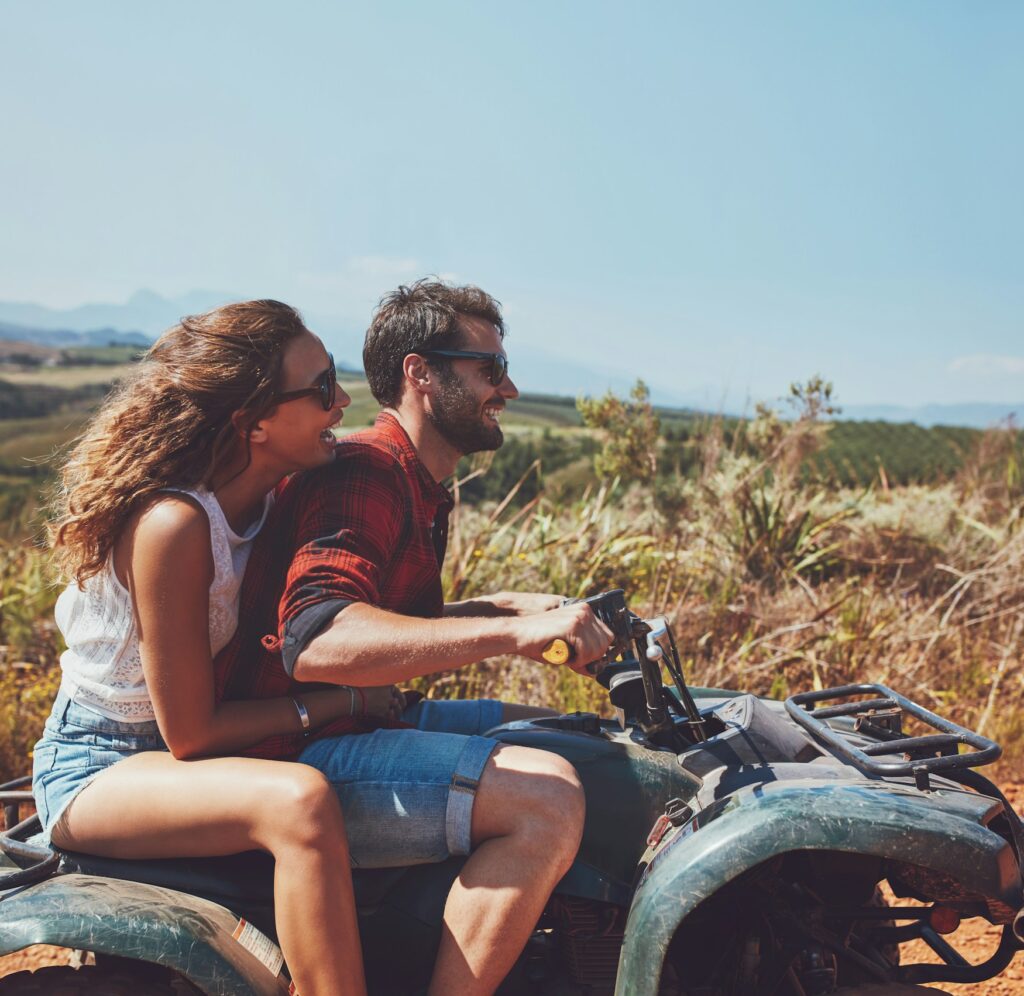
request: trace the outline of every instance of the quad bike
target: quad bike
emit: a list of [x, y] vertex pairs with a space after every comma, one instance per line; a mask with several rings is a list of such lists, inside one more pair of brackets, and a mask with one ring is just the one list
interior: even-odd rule
[[[976, 983], [1002, 973], [1023, 943], [1022, 824], [1002, 794], [974, 769], [999, 757], [999, 746], [880, 685], [861, 684], [795, 694], [781, 703], [724, 690], [687, 688], [671, 630], [664, 619], [643, 620], [629, 611], [620, 590], [587, 600], [616, 636], [597, 678], [608, 690], [616, 719], [581, 713], [505, 724], [490, 733], [500, 741], [552, 750], [574, 763], [587, 794], [586, 827], [577, 860], [557, 887], [525, 950], [499, 991], [507, 996], [747, 996], [888, 996], [917, 992], [919, 983]], [[16, 821], [25, 779], [0, 787], [11, 829], [0, 836], [0, 955], [42, 942], [83, 952], [84, 968], [47, 968], [0, 979], [0, 993], [277, 994], [289, 992], [288, 973], [274, 938], [270, 857], [257, 851], [225, 859], [124, 861], [51, 851], [33, 842], [37, 818]], [[431, 975], [445, 898], [462, 862], [454, 858], [441, 864], [355, 872], [369, 992], [396, 995], [422, 991]], [[945, 937], [971, 916], [1001, 926], [1001, 941], [987, 961], [970, 965]], [[900, 964], [899, 944], [918, 937], [937, 954], [936, 964]]]

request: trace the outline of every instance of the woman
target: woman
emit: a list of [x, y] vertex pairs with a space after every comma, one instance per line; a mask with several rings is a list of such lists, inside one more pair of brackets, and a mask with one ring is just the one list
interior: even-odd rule
[[[308, 692], [297, 698], [215, 704], [212, 657], [226, 644], [237, 624], [238, 592], [250, 546], [266, 515], [273, 488], [285, 475], [333, 460], [335, 427], [350, 399], [336, 383], [333, 361], [293, 309], [277, 301], [249, 301], [186, 319], [159, 338], [132, 376], [105, 402], [64, 465], [53, 538], [60, 564], [72, 581], [57, 602], [56, 619], [67, 643], [60, 691], [34, 756], [34, 789], [46, 836], [60, 848], [123, 858], [222, 855], [260, 847], [275, 856], [275, 905], [279, 940], [297, 989], [305, 996], [365, 992], [343, 819], [337, 799], [325, 777], [306, 765], [225, 756], [277, 733], [312, 729], [362, 707], [347, 687]], [[367, 710], [384, 716], [392, 705], [389, 690], [367, 690]]]

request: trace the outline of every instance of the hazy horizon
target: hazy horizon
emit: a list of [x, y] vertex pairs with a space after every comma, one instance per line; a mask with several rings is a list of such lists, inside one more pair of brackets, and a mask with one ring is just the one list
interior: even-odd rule
[[[125, 333], [143, 332], [152, 339], [180, 314], [193, 310], [201, 310], [225, 301], [231, 296], [199, 290], [169, 301], [148, 289], [140, 289], [122, 304], [91, 302], [76, 309], [46, 311], [44, 318], [41, 306], [27, 302], [0, 302], [0, 339], [20, 325], [9, 318], [21, 318], [24, 328], [92, 332], [110, 329]], [[591, 366], [554, 357], [530, 345], [519, 351], [514, 340], [507, 344], [515, 369], [515, 375], [524, 393], [570, 397], [598, 395], [609, 389], [625, 394], [639, 375], [605, 366], [599, 361]], [[922, 425], [961, 425], [983, 429], [1024, 413], [1024, 399], [980, 400], [949, 404], [934, 402], [909, 406], [894, 398], [890, 403], [860, 405], [845, 403], [841, 397], [835, 398], [840, 408], [837, 418], [899, 422], [912, 421]], [[677, 395], [655, 386], [652, 391], [652, 402], [662, 406], [693, 408], [714, 414], [751, 415], [757, 402], [768, 402], [787, 410], [785, 384], [772, 396], [748, 397], [740, 404], [725, 405], [721, 398]], [[360, 369], [361, 334], [352, 332], [342, 338], [328, 316], [306, 316], [307, 320], [324, 338], [339, 364], [350, 369]], [[114, 315], [121, 310], [128, 314], [133, 305], [150, 313], [150, 319], [132, 323], [118, 320]]]

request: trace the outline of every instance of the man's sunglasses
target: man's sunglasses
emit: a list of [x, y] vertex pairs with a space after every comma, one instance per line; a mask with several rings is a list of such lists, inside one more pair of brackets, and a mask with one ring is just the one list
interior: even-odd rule
[[274, 405], [308, 396], [318, 396], [322, 407], [327, 412], [335, 405], [337, 385], [336, 370], [333, 356], [328, 354], [330, 366], [319, 375], [315, 386], [292, 391], [275, 393], [272, 399]]
[[489, 380], [493, 387], [497, 387], [501, 385], [507, 375], [508, 369], [508, 360], [505, 354], [485, 352], [457, 350], [429, 350], [418, 354], [427, 357], [462, 358], [476, 359], [490, 362]]

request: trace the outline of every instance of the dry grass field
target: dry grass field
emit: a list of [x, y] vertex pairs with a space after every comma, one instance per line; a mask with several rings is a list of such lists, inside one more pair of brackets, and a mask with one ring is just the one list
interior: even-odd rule
[[126, 374], [134, 367], [131, 363], [117, 365], [97, 364], [93, 365], [40, 367], [36, 369], [3, 372], [2, 378], [11, 383], [19, 385], [44, 385], [66, 389], [80, 387], [93, 384], [110, 384]]
[[[669, 441], [643, 429], [650, 410], [636, 405], [619, 428], [553, 429], [555, 442], [584, 433], [599, 441], [604, 462], [580, 475], [576, 486], [553, 487], [559, 476], [532, 465], [502, 500], [458, 501], [452, 524], [444, 584], [451, 599], [497, 589], [542, 590], [577, 596], [613, 587], [625, 588], [635, 610], [645, 615], [667, 615], [675, 628], [688, 679], [698, 685], [731, 687], [779, 697], [798, 690], [865, 680], [881, 680], [925, 705], [1003, 742], [1005, 753], [996, 777], [1015, 783], [1024, 753], [1024, 497], [1020, 431], [1009, 426], [978, 437], [955, 472], [930, 483], [894, 485], [883, 470], [872, 480], [845, 487], [812, 471], [831, 430], [821, 417], [821, 399], [811, 392], [787, 421], [765, 410], [738, 432], [712, 419], [673, 445], [674, 464], [665, 469]], [[55, 589], [46, 552], [25, 539], [0, 542], [0, 778], [23, 773], [57, 683], [60, 639], [51, 620]], [[604, 689], [570, 672], [505, 658], [414, 682], [431, 697], [490, 696], [563, 708], [607, 711]], [[45, 456], [81, 413], [0, 425], [0, 458]], [[344, 381], [354, 400], [345, 417], [348, 430], [368, 425], [376, 410], [364, 381]], [[949, 987], [953, 992], [1024, 993], [1024, 972], [1014, 967], [990, 987]], [[526, 438], [546, 402], [509, 419], [511, 439]], [[993, 939], [977, 929], [967, 940], [972, 955]]]

